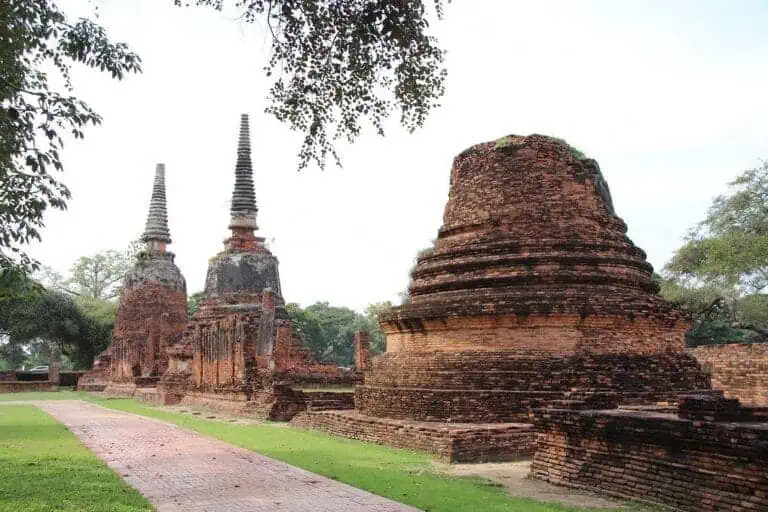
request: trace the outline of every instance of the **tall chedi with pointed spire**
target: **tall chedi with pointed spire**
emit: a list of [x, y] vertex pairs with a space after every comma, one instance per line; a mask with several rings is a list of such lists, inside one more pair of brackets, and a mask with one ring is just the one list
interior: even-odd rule
[[285, 308], [280, 285], [277, 259], [266, 246], [263, 238], [254, 234], [258, 228], [256, 198], [254, 187], [248, 116], [241, 116], [229, 227], [231, 234], [224, 244], [224, 250], [209, 260], [203, 298], [198, 311], [188, 325], [183, 343], [171, 350], [171, 369], [163, 380], [164, 403], [172, 403], [180, 401], [242, 411], [254, 406], [254, 397], [263, 391], [262, 377], [278, 366], [273, 355], [276, 348], [292, 344], [292, 325]]
[[240, 131], [235, 169], [235, 181], [232, 195], [229, 228], [232, 234], [225, 242], [225, 250], [210, 260], [205, 287], [205, 296], [209, 298], [214, 297], [231, 298], [235, 295], [243, 294], [260, 295], [266, 288], [274, 293], [278, 308], [283, 307], [278, 271], [278, 260], [265, 246], [263, 237], [257, 237], [254, 233], [258, 228], [256, 215], [258, 211], [254, 188], [248, 115], [242, 114], [240, 124]]
[[179, 342], [182, 338], [187, 317], [186, 303], [187, 299], [185, 279], [174, 262], [174, 254], [165, 249], [172, 242], [167, 218], [164, 164], [157, 164], [148, 217], [142, 239], [146, 246], [137, 256], [135, 264], [125, 276], [120, 293], [120, 303], [117, 314], [111, 348], [111, 381], [106, 391], [113, 394], [133, 394], [137, 387], [153, 387], [168, 367], [167, 348]]

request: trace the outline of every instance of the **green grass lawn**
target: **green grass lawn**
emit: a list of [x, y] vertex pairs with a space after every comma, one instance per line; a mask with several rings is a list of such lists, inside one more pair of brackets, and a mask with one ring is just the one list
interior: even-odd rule
[[23, 405], [0, 405], [0, 510], [17, 512], [86, 511], [152, 511], [152, 507], [139, 493], [126, 484], [101, 461], [86, 448], [62, 425], [36, 407]]
[[71, 391], [71, 388], [60, 388], [60, 390], [56, 392], [29, 392], [7, 393], [0, 393], [0, 402], [7, 401], [18, 401], [41, 400], [58, 400], [87, 399], [90, 395], [84, 392], [75, 392]]
[[237, 425], [204, 419], [154, 407], [129, 399], [97, 400], [107, 407], [161, 419], [313, 472], [427, 511], [533, 512], [575, 510], [553, 504], [543, 504], [532, 500], [512, 498], [498, 485], [479, 479], [449, 477], [437, 474], [432, 470], [431, 457], [427, 454], [334, 437], [321, 432], [288, 427], [279, 424]]
[[[283, 424], [270, 424], [242, 425], [207, 419], [149, 405], [129, 399], [106, 399], [75, 392], [16, 394], [14, 399], [83, 399], [106, 407], [160, 419], [305, 469], [313, 472], [427, 511], [476, 512], [528, 512], [592, 510], [573, 508], [509, 496], [499, 485], [482, 479], [450, 477], [437, 473], [428, 454], [393, 448], [330, 436], [321, 432], [287, 427]], [[0, 415], [7, 406], [0, 406]]]

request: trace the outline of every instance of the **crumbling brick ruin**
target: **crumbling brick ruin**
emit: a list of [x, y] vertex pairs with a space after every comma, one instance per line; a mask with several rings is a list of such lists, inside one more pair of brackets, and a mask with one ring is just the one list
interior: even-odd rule
[[113, 345], [111, 345], [95, 358], [91, 370], [87, 372], [78, 380], [77, 389], [80, 391], [101, 392], [105, 390], [111, 379], [112, 371], [112, 363]]
[[[392, 419], [435, 425], [459, 423], [477, 426], [476, 460], [491, 460], [520, 452], [520, 444], [497, 445], [493, 454], [481, 445], [493, 443], [493, 434], [483, 430], [482, 423], [531, 423], [533, 409], [609, 391], [626, 405], [675, 400], [679, 393], [710, 388], [708, 377], [684, 350], [684, 336], [690, 321], [679, 311], [660, 298], [644, 253], [626, 236], [627, 226], [615, 213], [608, 187], [597, 164], [556, 138], [534, 135], [525, 137], [513, 136], [469, 148], [454, 159], [443, 223], [433, 247], [420, 253], [411, 280], [408, 302], [379, 318], [386, 337], [386, 353], [375, 359], [363, 385], [356, 389], [356, 413], [345, 413], [345, 423], [356, 421], [361, 434], [370, 438], [371, 424], [379, 425], [382, 441], [389, 441], [385, 424]], [[326, 430], [334, 420], [317, 413], [315, 422]], [[530, 435], [524, 445], [532, 446]], [[465, 452], [464, 461], [474, 456]]]
[[615, 409], [596, 410], [593, 404], [581, 411], [575, 402], [570, 409], [555, 408], [538, 411], [536, 425], [538, 433], [537, 446], [531, 472], [534, 477], [560, 485], [603, 492], [621, 498], [661, 505], [678, 510], [701, 511], [768, 511], [768, 409], [742, 408], [737, 400], [714, 395], [680, 397], [679, 408], [653, 408], [634, 410]]
[[[230, 224], [231, 237], [225, 241], [224, 250], [209, 260], [203, 299], [197, 312], [186, 328], [182, 342], [169, 349], [171, 361], [169, 370], [161, 381], [159, 399], [166, 403], [180, 402], [192, 405], [204, 405], [235, 412], [243, 412], [276, 419], [288, 418], [304, 404], [301, 398], [289, 388], [305, 374], [323, 379], [343, 378], [341, 370], [335, 366], [315, 363], [296, 340], [281, 291], [277, 259], [266, 246], [264, 238], [255, 236], [257, 208], [253, 181], [248, 117], [244, 114], [241, 119]], [[350, 374], [352, 382], [360, 378]]]
[[354, 336], [355, 354], [355, 365], [357, 369], [363, 371], [368, 369], [371, 363], [370, 342], [369, 333], [364, 331], [357, 331]]
[[[165, 188], [165, 170], [163, 164], [158, 163], [146, 226], [142, 239], [146, 244], [146, 249], [138, 254], [136, 262], [123, 281], [112, 343], [109, 349], [110, 360], [109, 383], [104, 392], [111, 394], [132, 396], [138, 388], [155, 386], [168, 367], [167, 348], [181, 340], [187, 318], [186, 282], [174, 261], [174, 254], [166, 250], [166, 246], [171, 243], [167, 220]], [[96, 368], [85, 377], [84, 385], [103, 376], [105, 372], [103, 368]]]
[[713, 388], [725, 391], [726, 396], [738, 398], [743, 403], [753, 405], [768, 406], [768, 343], [759, 343], [755, 344], [731, 344], [704, 346], [696, 347], [688, 350], [700, 363], [706, 369], [711, 371]]

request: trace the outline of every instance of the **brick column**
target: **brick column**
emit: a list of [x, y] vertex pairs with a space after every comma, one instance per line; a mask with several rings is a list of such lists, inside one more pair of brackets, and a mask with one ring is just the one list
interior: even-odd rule
[[358, 370], [364, 370], [370, 367], [371, 360], [370, 351], [370, 344], [369, 333], [365, 331], [357, 331], [354, 336], [355, 352], [355, 365]]
[[48, 380], [55, 385], [59, 386], [60, 374], [60, 367], [61, 369], [60, 357], [58, 349], [54, 349], [52, 354], [51, 361], [49, 368]]

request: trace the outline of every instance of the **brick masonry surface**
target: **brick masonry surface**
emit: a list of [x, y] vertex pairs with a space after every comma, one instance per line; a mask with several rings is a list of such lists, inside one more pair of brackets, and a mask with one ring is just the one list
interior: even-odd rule
[[508, 423], [490, 424], [433, 423], [370, 417], [354, 411], [329, 411], [310, 411], [297, 415], [291, 420], [291, 424], [302, 427], [318, 429], [335, 435], [402, 448], [421, 450], [435, 454], [441, 459], [447, 462], [483, 462], [511, 460], [532, 454], [535, 448], [533, 427], [529, 424]]
[[[578, 411], [562, 410], [541, 410], [537, 415], [537, 448], [531, 470], [533, 477], [550, 482], [576, 488], [602, 491], [617, 497], [660, 504], [677, 510], [694, 511], [768, 511], [768, 423], [754, 422], [719, 422], [683, 419], [674, 414], [645, 411]], [[688, 414], [695, 414], [695, 405], [708, 404], [727, 409], [732, 405], [727, 399], [723, 401], [694, 399], [692, 405], [682, 404]], [[713, 409], [712, 413], [721, 414], [728, 412]]]
[[737, 398], [745, 404], [768, 405], [768, 343], [760, 344], [736, 344], [705, 346], [689, 349], [689, 353], [695, 356], [704, 368], [711, 371], [713, 388], [723, 390], [727, 396]]
[[569, 397], [570, 392], [610, 391], [621, 394], [621, 403], [665, 401], [679, 393], [710, 388], [710, 382], [693, 357], [684, 353], [684, 338], [691, 321], [682, 311], [660, 298], [646, 254], [627, 237], [627, 224], [616, 215], [608, 187], [596, 161], [585, 157], [561, 140], [540, 135], [510, 136], [470, 147], [454, 159], [442, 225], [431, 247], [418, 253], [408, 289], [408, 301], [378, 316], [386, 338], [386, 352], [374, 359], [356, 396], [356, 410], [368, 416], [419, 421], [485, 423], [528, 421], [531, 410]]
[[57, 384], [47, 381], [41, 381], [39, 382], [0, 382], [0, 393], [30, 392], [47, 391], [57, 391]]
[[214, 440], [160, 421], [131, 414], [114, 411], [78, 401], [37, 402], [44, 410], [63, 423], [91, 450], [154, 504], [160, 512], [190, 512], [321, 511], [348, 512], [367, 511], [378, 512], [415, 511], [415, 509], [222, 442]]

